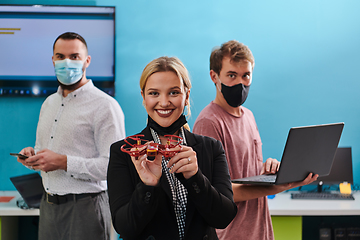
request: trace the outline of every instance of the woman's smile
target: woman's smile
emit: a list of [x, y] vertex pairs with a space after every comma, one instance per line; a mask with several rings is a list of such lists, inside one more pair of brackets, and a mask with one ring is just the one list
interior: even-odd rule
[[164, 110], [158, 109], [156, 110], [159, 116], [162, 117], [168, 117], [172, 114], [173, 110], [169, 109], [170, 110]]

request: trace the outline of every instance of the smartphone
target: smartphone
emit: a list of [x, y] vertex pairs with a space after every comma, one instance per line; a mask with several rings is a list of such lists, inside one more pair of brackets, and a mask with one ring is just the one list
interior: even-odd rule
[[25, 159], [29, 157], [27, 156], [22, 154], [16, 153], [10, 153], [11, 156], [19, 157], [21, 159]]

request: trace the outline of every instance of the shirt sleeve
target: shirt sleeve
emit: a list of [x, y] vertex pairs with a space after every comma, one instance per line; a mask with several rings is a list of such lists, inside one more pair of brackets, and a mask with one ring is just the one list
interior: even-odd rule
[[119, 104], [115, 101], [109, 101], [108, 104], [103, 107], [94, 120], [93, 127], [95, 144], [94, 148], [96, 148], [98, 153], [98, 157], [92, 158], [87, 158], [76, 156], [67, 155], [67, 172], [73, 177], [78, 179], [100, 181], [106, 180], [107, 166], [108, 167], [110, 147], [112, 143], [125, 138], [125, 131], [124, 114]]
[[220, 129], [215, 122], [207, 118], [197, 119], [193, 127], [193, 133], [197, 134], [214, 138], [222, 142], [223, 144], [223, 140], [222, 135]]

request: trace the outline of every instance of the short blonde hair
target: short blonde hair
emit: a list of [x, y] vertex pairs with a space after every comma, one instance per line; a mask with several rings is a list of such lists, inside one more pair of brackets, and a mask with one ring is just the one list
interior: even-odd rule
[[[147, 81], [150, 76], [155, 73], [160, 72], [165, 72], [170, 71], [175, 73], [179, 78], [179, 79], [183, 81], [185, 93], [189, 90], [191, 89], [191, 82], [188, 71], [187, 70], [183, 63], [176, 57], [171, 57], [163, 56], [153, 60], [149, 63], [147, 64], [142, 73], [140, 79], [140, 87], [143, 92], [144, 92]], [[186, 116], [190, 116], [191, 112], [190, 111], [190, 101], [189, 99], [186, 108], [187, 108], [187, 112]]]

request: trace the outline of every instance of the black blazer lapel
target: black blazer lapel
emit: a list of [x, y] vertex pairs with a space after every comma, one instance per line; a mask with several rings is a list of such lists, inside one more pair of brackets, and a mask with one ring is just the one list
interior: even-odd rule
[[[185, 136], [186, 140], [188, 146], [192, 147], [197, 154], [198, 152], [200, 156], [203, 154], [201, 154], [203, 150], [203, 144], [196, 141], [196, 140], [193, 133], [189, 132], [189, 131], [184, 129]], [[188, 199], [186, 211], [186, 218], [185, 223], [186, 221], [185, 232], [185, 236], [189, 228], [189, 225], [191, 221], [196, 210], [195, 205], [191, 202], [189, 198]], [[198, 165], [199, 169], [201, 169], [200, 164], [204, 161], [198, 161]], [[197, 157], [199, 157], [198, 154], [197, 155]]]

